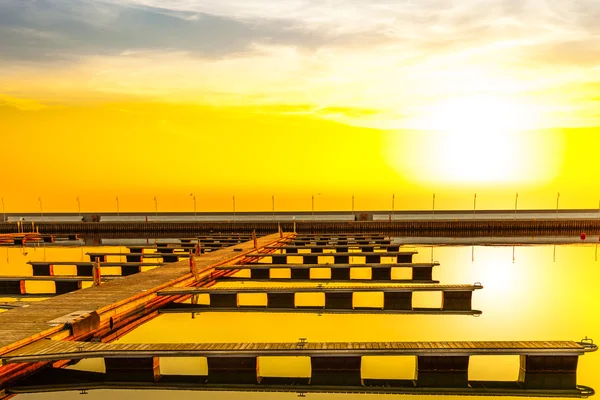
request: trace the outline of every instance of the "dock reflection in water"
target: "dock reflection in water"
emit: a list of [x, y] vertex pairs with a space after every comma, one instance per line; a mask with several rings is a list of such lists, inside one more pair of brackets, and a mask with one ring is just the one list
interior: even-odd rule
[[[384, 341], [535, 340], [578, 340], [585, 336], [600, 338], [600, 320], [596, 317], [600, 301], [596, 291], [600, 282], [600, 265], [595, 260], [595, 246], [549, 246], [517, 247], [514, 252], [512, 247], [446, 247], [434, 248], [434, 258], [441, 263], [433, 272], [434, 278], [444, 283], [481, 282], [486, 287], [473, 298], [474, 307], [484, 312], [479, 318], [457, 315], [353, 315], [220, 312], [198, 313], [193, 320], [187, 314], [163, 314], [121, 338], [116, 343], [294, 342], [304, 337], [310, 342]], [[361, 377], [364, 386], [325, 388], [306, 385], [306, 378], [311, 376], [310, 360], [305, 357], [290, 357], [283, 362], [275, 357], [261, 357], [258, 365], [262, 377], [279, 377], [284, 373], [287, 377], [286, 385], [262, 383], [260, 390], [282, 390], [296, 392], [324, 391], [381, 393], [470, 394], [545, 396], [566, 397], [592, 393], [563, 390], [573, 382], [574, 373], [539, 378], [556, 382], [556, 390], [540, 392], [524, 383], [519, 384], [520, 356], [475, 356], [469, 359], [468, 380], [470, 387], [418, 388], [415, 384], [416, 360], [414, 356], [400, 356], [390, 357], [366, 356], [362, 358]], [[84, 360], [67, 371], [47, 371], [14, 388], [16, 392], [54, 390], [46, 384], [56, 384], [56, 390], [68, 390], [112, 388], [110, 396], [117, 398], [139, 398], [152, 396], [145, 392], [132, 392], [123, 389], [256, 390], [256, 385], [241, 387], [234, 384], [220, 384], [217, 388], [201, 382], [198, 375], [207, 374], [206, 359], [182, 359], [160, 358], [161, 380], [148, 384], [123, 381], [113, 385], [106, 383], [103, 367], [92, 361]], [[599, 387], [600, 360], [593, 354], [579, 359], [577, 382], [593, 387]], [[212, 399], [296, 397], [296, 394], [205, 393], [201, 396]], [[414, 300], [417, 305], [425, 307], [438, 307], [442, 298], [419, 293]], [[417, 248], [414, 262], [430, 262], [430, 248]], [[331, 394], [309, 394], [311, 398], [342, 396]], [[198, 397], [196, 393], [178, 392], [178, 397]], [[221, 283], [217, 287], [239, 286], [239, 282]], [[264, 286], [265, 282], [244, 282], [248, 286]], [[91, 392], [92, 396], [106, 397], [106, 391]], [[65, 394], [48, 394], [42, 396], [64, 398]], [[371, 299], [363, 298], [367, 307]]]

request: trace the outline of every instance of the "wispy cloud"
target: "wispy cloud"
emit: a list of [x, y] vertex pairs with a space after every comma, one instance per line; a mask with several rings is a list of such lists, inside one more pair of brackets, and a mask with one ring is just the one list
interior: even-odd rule
[[[228, 0], [214, 1], [192, 0], [0, 0], [0, 84], [25, 97], [42, 91], [54, 96], [81, 90], [103, 95], [136, 95], [169, 100], [216, 104], [309, 105], [317, 116], [350, 120], [402, 119], [422, 112], [434, 101], [476, 92], [497, 93], [501, 96], [531, 98], [553, 111], [564, 105], [566, 88], [582, 94], [577, 107], [586, 115], [590, 114], [588, 99], [598, 97], [586, 84], [600, 81], [600, 9], [596, 0], [467, 0], [456, 2], [441, 0], [400, 1], [396, 0]], [[361, 110], [379, 110], [374, 114], [361, 114]]]
[[0, 107], [3, 106], [15, 108], [19, 110], [26, 111], [37, 111], [46, 108], [47, 106], [35, 100], [15, 97], [0, 93]]

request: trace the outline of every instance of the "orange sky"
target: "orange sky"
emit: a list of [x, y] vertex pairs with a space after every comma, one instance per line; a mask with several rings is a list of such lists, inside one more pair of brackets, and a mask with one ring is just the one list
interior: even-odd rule
[[553, 208], [560, 190], [562, 207], [596, 208], [599, 200], [597, 150], [600, 146], [600, 60], [595, 1], [532, 1], [492, 0], [484, 6], [474, 0], [453, 4], [345, 0], [333, 6], [312, 0], [280, 2], [226, 0], [221, 2], [133, 0], [90, 1], [69, 7], [57, 0], [46, 0], [36, 3], [0, 2], [0, 60], [0, 133], [4, 174], [0, 190], [7, 212], [38, 211], [41, 196], [45, 211], [75, 211], [79, 195], [83, 211], [115, 211], [115, 196], [119, 196], [122, 211], [154, 210], [153, 196], [157, 196], [161, 211], [193, 210], [191, 192], [197, 196], [198, 211], [229, 211], [235, 194], [237, 210], [271, 210], [271, 196], [275, 195], [277, 210], [310, 210], [312, 194], [316, 195], [315, 209], [349, 210], [353, 194], [356, 209], [390, 209], [392, 193], [396, 195], [396, 209], [428, 209], [435, 191], [437, 208], [471, 208], [473, 193], [478, 192], [478, 208], [512, 208], [517, 191], [521, 208]]

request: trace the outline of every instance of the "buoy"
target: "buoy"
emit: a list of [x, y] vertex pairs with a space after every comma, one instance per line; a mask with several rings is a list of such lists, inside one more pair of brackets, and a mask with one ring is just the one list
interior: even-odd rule
[[587, 236], [586, 233], [581, 233], [580, 235], [580, 239], [582, 240], [586, 240]]

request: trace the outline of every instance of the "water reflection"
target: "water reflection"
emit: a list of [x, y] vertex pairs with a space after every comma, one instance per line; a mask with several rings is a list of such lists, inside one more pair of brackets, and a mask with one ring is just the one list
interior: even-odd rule
[[[414, 262], [429, 262], [434, 259], [442, 264], [434, 269], [434, 278], [444, 283], [482, 282], [486, 287], [474, 297], [474, 307], [485, 312], [478, 318], [443, 315], [359, 315], [240, 313], [199, 313], [193, 321], [188, 315], [172, 314], [161, 315], [119, 339], [123, 343], [246, 342], [293, 342], [304, 336], [310, 341], [413, 341], [417, 340], [440, 341], [463, 340], [577, 340], [585, 336], [600, 338], [600, 320], [596, 318], [600, 297], [596, 295], [600, 282], [600, 273], [597, 261], [597, 245], [557, 245], [509, 246], [418, 246]], [[468, 377], [473, 387], [493, 387], [491, 383], [483, 384], [477, 382], [496, 380], [505, 382], [500, 389], [507, 391], [518, 380], [519, 360], [515, 355], [501, 360], [496, 357], [486, 359], [472, 356]], [[362, 363], [362, 378], [371, 379], [382, 376], [407, 381], [414, 378], [414, 357], [412, 363], [406, 360], [398, 360], [394, 368], [373, 358]], [[26, 261], [45, 256], [33, 248], [27, 257], [12, 247], [6, 254], [11, 264], [0, 262], [3, 274], [26, 274]], [[152, 387], [159, 390], [162, 381], [164, 388], [175, 389], [177, 377], [199, 372], [204, 366], [184, 360], [172, 361], [171, 368], [161, 361], [161, 366], [174, 369], [172, 375], [176, 377], [162, 379]], [[600, 386], [596, 373], [600, 368], [599, 355], [593, 354], [580, 358], [578, 382], [594, 387]], [[307, 376], [307, 366], [302, 362], [283, 366], [275, 360], [264, 360], [260, 365], [266, 370], [285, 370], [288, 375], [298, 378]], [[207, 393], [207, 398], [226, 399], [276, 396], [280, 398], [297, 394]], [[121, 390], [132, 387], [125, 384], [111, 391], [110, 397], [152, 397], [166, 392], [141, 393]], [[78, 249], [46, 248], [46, 252], [54, 252], [51, 257], [73, 260]], [[89, 382], [98, 382], [98, 375], [86, 375], [85, 384], [79, 384], [73, 389], [94, 388]], [[328, 398], [341, 395], [310, 393], [311, 398]], [[198, 395], [186, 392], [177, 392], [183, 397]], [[107, 396], [102, 390], [89, 394]], [[73, 368], [87, 369], [83, 362]], [[59, 395], [45, 394], [41, 396], [53, 398]], [[554, 393], [566, 397], [568, 393]]]

